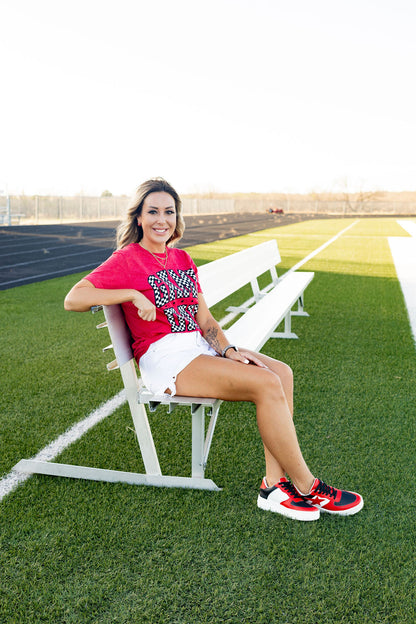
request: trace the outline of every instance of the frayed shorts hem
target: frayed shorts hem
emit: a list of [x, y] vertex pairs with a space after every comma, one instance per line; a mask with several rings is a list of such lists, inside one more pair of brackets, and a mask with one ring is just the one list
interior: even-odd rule
[[201, 355], [218, 356], [217, 352], [213, 349], [198, 331], [183, 333], [169, 334], [152, 344], [139, 361], [139, 367], [144, 385], [154, 394], [159, 396], [167, 394], [171, 396], [176, 395], [176, 379], [180, 372], [197, 357]]

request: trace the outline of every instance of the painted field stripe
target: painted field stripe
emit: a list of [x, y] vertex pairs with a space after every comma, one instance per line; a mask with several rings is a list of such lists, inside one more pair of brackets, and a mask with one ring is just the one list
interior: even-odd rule
[[[101, 405], [87, 417], [74, 425], [44, 448], [35, 456], [31, 459], [39, 461], [52, 461], [71, 444], [76, 441], [90, 429], [110, 415], [119, 407], [125, 403], [126, 399], [124, 390], [123, 390]], [[30, 474], [19, 473], [13, 470], [0, 480], [0, 501], [18, 486], [31, 476]]]
[[[345, 228], [329, 240], [300, 261], [290, 269], [284, 273], [279, 277], [279, 281], [284, 279], [285, 277], [299, 268], [335, 241], [347, 231], [359, 222], [359, 220], [357, 220]], [[229, 323], [235, 319], [239, 312], [233, 312], [228, 313], [219, 323], [220, 327], [225, 327]], [[246, 307], [250, 306], [254, 303], [256, 298], [252, 297], [247, 300], [241, 304], [241, 307]], [[269, 284], [270, 289], [273, 287]], [[266, 287], [265, 291], [269, 290]]]
[[351, 224], [342, 230], [328, 241], [312, 252], [292, 267], [285, 273], [280, 277], [283, 277], [297, 270], [311, 259], [317, 255], [325, 249], [339, 238], [360, 221], [358, 219]]
[[415, 343], [416, 343], [416, 223], [405, 221], [398, 221], [399, 225], [408, 231], [411, 237], [389, 237], [388, 240], [398, 278], [403, 294], [408, 313], [410, 325]]
[[413, 237], [416, 238], [416, 223], [413, 221], [402, 220], [398, 220], [397, 223]]

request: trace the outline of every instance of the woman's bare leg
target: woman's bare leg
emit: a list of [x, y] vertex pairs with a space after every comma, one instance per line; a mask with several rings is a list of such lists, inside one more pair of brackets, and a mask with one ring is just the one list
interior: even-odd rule
[[[273, 372], [279, 377], [282, 384], [287, 403], [292, 417], [293, 419], [293, 371], [287, 364], [257, 352], [252, 354], [259, 359]], [[264, 448], [266, 471], [266, 478], [268, 485], [273, 485], [279, 481], [281, 477], [285, 475], [285, 471], [276, 458], [270, 452], [264, 444]]]
[[201, 355], [190, 363], [177, 377], [176, 386], [178, 395], [193, 396], [204, 396], [233, 401], [252, 401], [256, 406], [258, 427], [265, 448], [266, 460], [266, 476], [269, 484], [275, 484], [284, 473], [288, 474], [300, 491], [309, 491], [313, 481], [313, 475], [308, 468], [300, 450], [292, 417], [292, 386], [290, 369], [283, 363], [261, 356], [268, 369], [264, 369], [254, 365], [248, 365], [222, 358]]

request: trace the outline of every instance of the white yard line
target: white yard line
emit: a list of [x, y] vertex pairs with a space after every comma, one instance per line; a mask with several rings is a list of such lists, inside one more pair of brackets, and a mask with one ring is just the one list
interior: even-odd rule
[[[87, 417], [73, 426], [51, 443], [39, 452], [36, 456], [30, 459], [45, 461], [52, 461], [70, 445], [76, 441], [90, 429], [111, 414], [126, 401], [124, 389], [99, 407]], [[0, 501], [20, 484], [27, 480], [31, 475], [17, 472], [13, 470], [0, 480]], [[355, 221], [305, 258], [296, 265], [285, 274], [294, 271], [331, 244], [359, 221]]]
[[[99, 407], [87, 417], [73, 426], [51, 443], [44, 448], [32, 459], [40, 461], [52, 461], [70, 445], [77, 440], [90, 429], [110, 415], [126, 401], [125, 395], [125, 391], [123, 390]], [[0, 501], [18, 486], [31, 476], [30, 474], [19, 473], [13, 470], [0, 481]]]
[[314, 257], [334, 242], [360, 221], [358, 219], [351, 224], [342, 230], [337, 234], [321, 246], [312, 252], [302, 260], [297, 263], [282, 276], [283, 277], [297, 270], [311, 259]]
[[409, 221], [398, 221], [399, 225], [405, 229], [411, 236], [409, 237], [389, 237], [388, 239], [397, 274], [404, 297], [408, 312], [410, 324], [414, 340], [416, 344], [416, 223]]
[[[357, 220], [342, 230], [337, 234], [307, 256], [306, 257], [280, 276], [279, 280], [283, 280], [285, 277], [299, 268], [334, 242], [351, 228], [359, 222], [359, 220]], [[224, 327], [238, 316], [238, 312], [233, 311], [226, 315], [219, 323], [220, 327]], [[255, 298], [251, 296], [248, 300], [241, 304], [241, 307], [250, 306], [255, 302]], [[265, 291], [267, 291], [273, 287], [270, 284], [269, 287], [266, 287]]]
[[396, 222], [414, 238], [416, 238], [416, 222], [412, 221], [403, 220], [399, 220]]

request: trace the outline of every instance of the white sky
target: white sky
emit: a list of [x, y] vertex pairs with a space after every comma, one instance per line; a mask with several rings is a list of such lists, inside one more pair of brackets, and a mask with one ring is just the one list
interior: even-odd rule
[[10, 193], [99, 194], [104, 190], [128, 194], [146, 178], [159, 175], [168, 179], [180, 192], [207, 191], [245, 192], [335, 190], [345, 184], [354, 189], [416, 190], [416, 2], [410, 0], [150, 0], [0, 0], [0, 189]]

